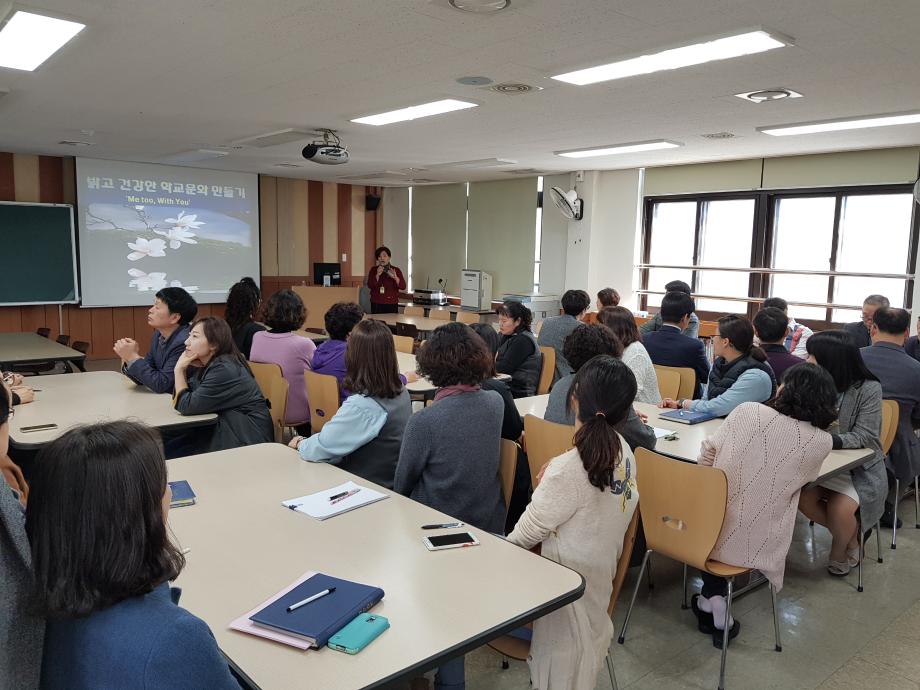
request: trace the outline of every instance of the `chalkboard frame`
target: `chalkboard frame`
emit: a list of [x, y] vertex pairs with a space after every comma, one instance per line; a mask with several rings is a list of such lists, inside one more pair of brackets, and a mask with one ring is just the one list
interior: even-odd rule
[[76, 236], [73, 204], [11, 201], [0, 201], [0, 205], [6, 206], [57, 207], [67, 208], [69, 212], [70, 228], [70, 239], [73, 283], [74, 289], [74, 299], [61, 301], [50, 301], [46, 300], [23, 302], [8, 302], [0, 300], [0, 306], [23, 306], [46, 305], [80, 304], [81, 300], [79, 280]]

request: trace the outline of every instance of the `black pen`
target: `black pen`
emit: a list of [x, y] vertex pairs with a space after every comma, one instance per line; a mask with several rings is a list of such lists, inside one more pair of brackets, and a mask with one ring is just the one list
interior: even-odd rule
[[345, 492], [330, 496], [328, 500], [332, 501], [343, 497], [347, 496], [349, 492], [345, 490]]

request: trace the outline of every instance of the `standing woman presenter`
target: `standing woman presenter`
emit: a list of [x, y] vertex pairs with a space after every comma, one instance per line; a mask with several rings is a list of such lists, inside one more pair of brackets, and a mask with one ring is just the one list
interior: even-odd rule
[[400, 269], [390, 264], [391, 253], [388, 247], [382, 246], [375, 250], [375, 264], [370, 270], [367, 281], [370, 292], [372, 313], [398, 313], [399, 290], [406, 290], [406, 282]]

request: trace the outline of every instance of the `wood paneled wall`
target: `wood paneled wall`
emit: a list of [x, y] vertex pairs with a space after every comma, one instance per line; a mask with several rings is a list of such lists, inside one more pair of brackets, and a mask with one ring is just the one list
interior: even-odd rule
[[382, 194], [381, 188], [266, 176], [260, 177], [260, 212], [263, 297], [267, 297], [280, 288], [303, 284], [312, 284], [312, 269], [315, 262], [341, 263], [343, 285], [360, 285], [373, 263], [373, 251], [382, 241], [382, 209], [366, 212], [365, 199], [368, 194]]
[[[365, 194], [381, 194], [380, 188], [260, 176], [261, 254], [262, 289], [265, 297], [284, 287], [311, 282], [312, 263], [317, 262], [341, 262], [343, 271], [343, 284], [360, 285], [373, 260], [373, 251], [382, 241], [382, 212], [365, 212]], [[147, 307], [83, 308], [65, 304], [60, 310], [56, 304], [18, 307], [0, 307], [0, 332], [34, 331], [40, 327], [50, 328], [53, 339], [62, 332], [91, 344], [90, 359], [114, 358], [112, 346], [117, 338], [130, 337], [140, 342], [142, 354], [147, 351], [152, 333], [146, 321]], [[75, 159], [0, 152], [0, 200], [76, 204]], [[223, 315], [224, 305], [199, 305], [199, 316]]]

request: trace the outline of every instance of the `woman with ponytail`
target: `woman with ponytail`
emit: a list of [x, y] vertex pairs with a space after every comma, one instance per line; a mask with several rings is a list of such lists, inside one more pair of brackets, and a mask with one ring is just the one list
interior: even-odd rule
[[739, 405], [745, 402], [763, 403], [773, 398], [776, 392], [776, 379], [763, 350], [753, 345], [754, 331], [752, 323], [744, 316], [731, 314], [718, 319], [718, 335], [712, 340], [715, 358], [709, 377], [709, 384], [701, 400], [674, 400], [666, 397], [659, 407], [691, 410], [720, 417], [726, 416]]
[[568, 404], [575, 413], [574, 448], [553, 459], [541, 473], [540, 481], [525, 512], [507, 540], [528, 549], [542, 543], [541, 554], [581, 573], [587, 582], [583, 598], [535, 621], [529, 662], [532, 687], [547, 690], [562, 688], [574, 690], [593, 690], [613, 635], [613, 625], [606, 613], [623, 539], [638, 502], [634, 458], [626, 442], [614, 428], [626, 418], [637, 390], [635, 377], [625, 363], [611, 355], [598, 355], [578, 370]]

